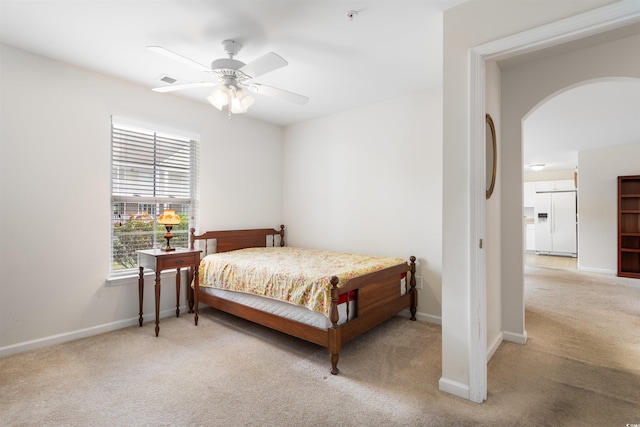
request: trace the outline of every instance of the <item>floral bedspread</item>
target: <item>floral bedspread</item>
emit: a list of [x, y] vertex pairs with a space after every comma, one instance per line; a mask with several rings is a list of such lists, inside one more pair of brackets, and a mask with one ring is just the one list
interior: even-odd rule
[[331, 276], [337, 276], [340, 280], [338, 287], [342, 286], [351, 278], [407, 262], [400, 258], [360, 255], [322, 250], [285, 247], [268, 247], [264, 248], [251, 248], [208, 255], [201, 261], [199, 269], [199, 286], [217, 288], [255, 294], [289, 302], [329, 315], [330, 302]]

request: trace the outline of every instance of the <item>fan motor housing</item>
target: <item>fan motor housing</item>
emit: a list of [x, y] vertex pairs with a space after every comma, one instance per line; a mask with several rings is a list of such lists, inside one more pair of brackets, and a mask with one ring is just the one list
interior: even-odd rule
[[243, 81], [248, 80], [252, 77], [247, 75], [240, 70], [245, 64], [244, 62], [230, 58], [223, 58], [214, 60], [211, 65], [212, 73], [222, 80], [229, 78], [238, 81]]
[[230, 58], [221, 58], [213, 61], [211, 64], [212, 71], [213, 70], [221, 69], [238, 70], [246, 64], [244, 62]]

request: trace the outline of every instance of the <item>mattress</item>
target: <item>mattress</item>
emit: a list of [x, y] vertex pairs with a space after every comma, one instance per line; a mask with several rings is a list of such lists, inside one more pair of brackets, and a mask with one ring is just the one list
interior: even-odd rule
[[331, 251], [285, 247], [262, 247], [244, 249], [207, 255], [201, 262], [199, 268], [200, 288], [215, 288], [263, 297], [296, 305], [329, 317], [331, 279], [334, 275], [339, 279], [338, 288], [342, 287], [352, 278], [398, 265], [407, 264], [405, 260], [397, 258], [353, 254]]
[[[209, 287], [201, 287], [199, 291], [229, 301], [233, 302], [265, 312], [321, 329], [327, 329], [331, 326], [331, 322], [327, 316], [322, 313], [310, 310], [305, 307], [261, 296], [240, 292], [231, 291]], [[347, 302], [343, 302], [338, 305], [338, 312], [339, 318], [338, 325], [341, 325], [354, 318], [356, 314], [356, 302], [352, 299]], [[400, 280], [400, 295], [406, 294], [406, 276]]]
[[[310, 310], [305, 307], [261, 296], [244, 293], [225, 290], [209, 287], [201, 287], [200, 291], [207, 294], [215, 296], [219, 298], [237, 303], [288, 319], [321, 329], [328, 329], [331, 325], [329, 318], [322, 313]], [[347, 320], [347, 302], [338, 305], [339, 320], [338, 324], [344, 324]], [[349, 301], [349, 321], [355, 316], [355, 305], [354, 301]]]

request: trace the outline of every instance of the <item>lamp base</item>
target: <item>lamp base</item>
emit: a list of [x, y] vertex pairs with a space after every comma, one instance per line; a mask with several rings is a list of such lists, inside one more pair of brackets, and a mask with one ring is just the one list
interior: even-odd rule
[[166, 225], [166, 229], [167, 231], [164, 236], [167, 242], [166, 246], [163, 250], [167, 252], [174, 251], [175, 251], [175, 248], [170, 247], [170, 241], [173, 236], [172, 232], [171, 234], [172, 225]]

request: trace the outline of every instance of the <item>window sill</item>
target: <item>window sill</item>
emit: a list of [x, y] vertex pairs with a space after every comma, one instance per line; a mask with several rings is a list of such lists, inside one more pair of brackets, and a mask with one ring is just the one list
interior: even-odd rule
[[[139, 274], [135, 273], [127, 274], [128, 275], [115, 276], [107, 278], [106, 281], [107, 286], [138, 285]], [[161, 280], [165, 280], [167, 277], [174, 278], [177, 270], [173, 269], [171, 270], [165, 270], [161, 272]], [[155, 280], [155, 273], [151, 270], [145, 270], [144, 275], [145, 283], [151, 283], [151, 281]], [[185, 275], [186, 275], [186, 270], [183, 270]], [[181, 277], [182, 282], [183, 277]]]

